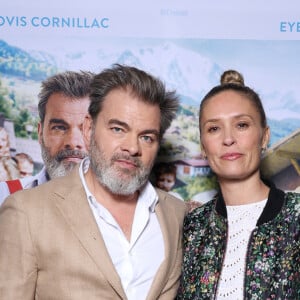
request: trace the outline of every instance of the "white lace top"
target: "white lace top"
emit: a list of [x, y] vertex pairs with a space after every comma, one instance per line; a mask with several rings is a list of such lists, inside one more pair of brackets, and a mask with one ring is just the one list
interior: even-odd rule
[[220, 300], [224, 299], [237, 300], [243, 299], [243, 293], [244, 277], [247, 246], [251, 233], [255, 227], [258, 219], [262, 212], [267, 200], [267, 199], [262, 201], [244, 205], [226, 206], [228, 219], [228, 241], [224, 260], [217, 293], [217, 299]]

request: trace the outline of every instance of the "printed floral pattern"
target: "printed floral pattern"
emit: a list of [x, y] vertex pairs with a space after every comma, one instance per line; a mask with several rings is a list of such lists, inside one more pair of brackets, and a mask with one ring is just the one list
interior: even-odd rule
[[[287, 193], [284, 200], [284, 205], [276, 217], [256, 227], [251, 236], [246, 259], [245, 282], [245, 299], [269, 300], [273, 299], [282, 300], [293, 300], [300, 299], [300, 194], [292, 193]], [[184, 224], [184, 248], [183, 269], [180, 288], [176, 299], [185, 299], [202, 300], [215, 298], [226, 245], [227, 227], [227, 221], [225, 217], [217, 213], [215, 208], [218, 198], [216, 198], [205, 205], [194, 210], [187, 215]], [[270, 199], [274, 202], [279, 199]]]

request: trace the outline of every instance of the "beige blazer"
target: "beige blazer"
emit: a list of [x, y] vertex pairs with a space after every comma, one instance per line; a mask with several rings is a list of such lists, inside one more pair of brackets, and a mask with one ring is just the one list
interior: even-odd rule
[[[77, 169], [68, 176], [56, 179], [32, 189], [18, 192], [7, 198], [0, 208], [0, 299], [11, 300], [30, 300], [34, 299], [57, 300], [85, 300], [126, 299], [119, 277], [113, 265], [88, 203], [85, 192], [82, 186]], [[178, 287], [181, 268], [182, 254], [182, 225], [185, 212], [185, 206], [183, 202], [158, 189], [159, 201], [155, 209], [163, 234], [165, 245], [165, 258], [156, 275], [146, 300], [164, 299], [169, 300], [174, 299]]]

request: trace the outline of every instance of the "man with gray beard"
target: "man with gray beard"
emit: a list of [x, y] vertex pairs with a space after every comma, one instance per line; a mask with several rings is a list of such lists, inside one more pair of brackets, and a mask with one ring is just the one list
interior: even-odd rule
[[36, 188], [13, 194], [0, 208], [0, 293], [4, 299], [13, 300], [53, 299], [92, 300], [104, 299], [153, 300], [167, 300], [174, 299], [178, 288], [182, 259], [182, 224], [186, 209], [183, 202], [164, 191], [154, 188], [148, 179], [164, 133], [175, 117], [178, 107], [178, 100], [175, 92], [166, 91], [164, 84], [158, 79], [147, 73], [134, 67], [116, 65], [96, 75], [91, 85], [89, 113], [86, 117], [83, 126], [83, 135], [89, 154], [80, 165], [66, 176], [54, 179]]
[[28, 189], [39, 185], [51, 179], [66, 175], [88, 154], [83, 140], [82, 131], [83, 122], [88, 110], [89, 102], [89, 93], [90, 85], [94, 75], [90, 72], [81, 72], [66, 71], [55, 75], [42, 82], [38, 106], [40, 121], [38, 125], [38, 134], [41, 147], [41, 152], [44, 163], [44, 168], [36, 175], [17, 180], [13, 180], [0, 183], [0, 206], [8, 195], [20, 189]]

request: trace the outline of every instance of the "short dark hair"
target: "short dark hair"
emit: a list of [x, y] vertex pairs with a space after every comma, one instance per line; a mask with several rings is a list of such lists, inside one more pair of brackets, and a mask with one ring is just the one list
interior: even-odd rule
[[172, 174], [176, 179], [177, 172], [177, 168], [175, 164], [167, 162], [159, 162], [155, 164], [153, 168], [153, 172], [155, 176], [156, 179], [158, 179], [161, 175], [166, 174]]
[[158, 105], [161, 113], [160, 132], [160, 138], [171, 124], [172, 120], [175, 118], [179, 103], [178, 98], [175, 91], [166, 91], [165, 86], [161, 80], [135, 67], [115, 64], [110, 68], [105, 69], [95, 76], [91, 85], [90, 98], [91, 102], [89, 108], [89, 113], [94, 121], [101, 111], [103, 102], [105, 101], [105, 98], [110, 91], [117, 89], [128, 89], [141, 100], [152, 105]]
[[38, 93], [39, 101], [38, 106], [39, 116], [42, 123], [43, 124], [45, 118], [46, 110], [46, 105], [50, 96], [55, 93], [61, 93], [68, 97], [76, 100], [85, 97], [89, 95], [90, 87], [94, 74], [90, 72], [84, 71], [75, 72], [73, 71], [66, 71], [52, 76], [43, 81], [41, 85], [41, 90], [39, 94]]
[[222, 92], [231, 90], [236, 92], [248, 99], [251, 102], [258, 112], [260, 116], [262, 129], [267, 127], [267, 121], [265, 111], [261, 100], [259, 96], [254, 90], [249, 87], [242, 85], [233, 83], [229, 83], [227, 84], [223, 84], [216, 86], [209, 91], [204, 97], [201, 102], [199, 112], [199, 125], [201, 120], [203, 112], [203, 108], [204, 108], [209, 99]]

